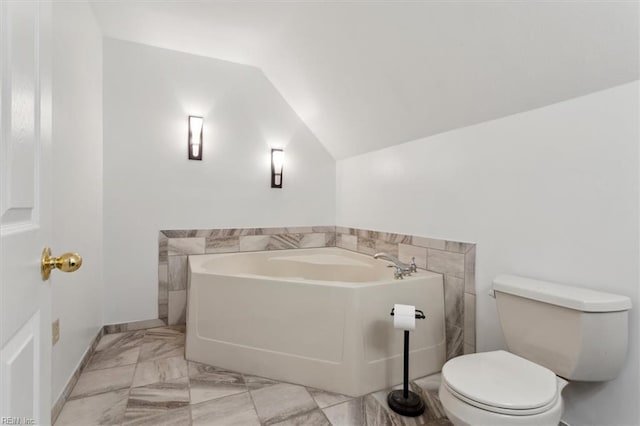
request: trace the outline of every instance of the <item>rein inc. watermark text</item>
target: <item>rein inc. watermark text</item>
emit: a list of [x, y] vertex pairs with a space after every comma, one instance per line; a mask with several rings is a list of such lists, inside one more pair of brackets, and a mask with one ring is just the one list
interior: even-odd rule
[[34, 425], [36, 424], [34, 419], [29, 417], [0, 417], [0, 425]]

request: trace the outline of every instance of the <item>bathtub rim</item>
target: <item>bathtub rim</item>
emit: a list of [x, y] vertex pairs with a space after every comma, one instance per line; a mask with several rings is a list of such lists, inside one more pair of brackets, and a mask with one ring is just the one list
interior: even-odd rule
[[[426, 270], [419, 268], [417, 272], [400, 280], [393, 278], [393, 270], [388, 267], [388, 278], [382, 278], [375, 280], [357, 282], [333, 280], [316, 280], [299, 277], [276, 277], [271, 275], [255, 274], [236, 272], [217, 272], [212, 269], [207, 269], [204, 264], [212, 257], [219, 259], [230, 257], [235, 257], [272, 254], [272, 257], [289, 258], [298, 253], [311, 252], [315, 251], [335, 253], [345, 253], [351, 255], [346, 257], [353, 257], [368, 261], [363, 263], [379, 268], [379, 260], [375, 260], [371, 256], [336, 247], [324, 247], [320, 248], [307, 248], [284, 250], [261, 250], [242, 252], [188, 255], [188, 269], [190, 274], [198, 274], [231, 277], [238, 277], [275, 282], [282, 282], [282, 281], [313, 285], [348, 288], [356, 288], [383, 285], [435, 276], [440, 276], [444, 278], [443, 274]], [[328, 268], [332, 264], [326, 264]]]

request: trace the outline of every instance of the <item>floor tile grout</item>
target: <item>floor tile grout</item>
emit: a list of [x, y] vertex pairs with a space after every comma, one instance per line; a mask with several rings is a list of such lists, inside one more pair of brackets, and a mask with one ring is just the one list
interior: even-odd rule
[[[115, 406], [103, 408], [102, 416], [116, 415], [120, 417], [119, 426], [127, 424], [127, 414], [132, 409], [134, 414], [129, 421], [144, 423], [152, 419], [161, 423], [164, 417], [173, 415], [178, 417], [168, 417], [173, 419], [183, 416], [181, 421], [188, 421], [189, 426], [194, 424], [194, 414], [193, 407], [200, 404], [206, 404], [246, 393], [251, 404], [251, 408], [261, 426], [290, 421], [295, 418], [307, 415], [313, 417], [315, 421], [321, 420], [312, 414], [319, 410], [323, 419], [329, 424], [333, 424], [325, 411], [343, 404], [347, 410], [348, 404], [359, 398], [361, 403], [358, 407], [363, 424], [365, 424], [368, 411], [364, 398], [371, 396], [373, 405], [384, 411], [392, 420], [396, 415], [377, 398], [372, 396], [375, 392], [359, 397], [353, 397], [293, 383], [278, 381], [260, 376], [218, 368], [211, 366], [212, 370], [206, 369], [207, 365], [186, 360], [184, 353], [184, 331], [169, 327], [155, 327], [154, 331], [159, 334], [155, 337], [145, 341], [147, 337], [151, 337], [147, 330], [138, 330], [122, 333], [122, 340], [134, 334], [138, 334], [135, 344], [126, 347], [118, 346], [118, 339], [114, 340], [113, 345], [107, 345], [102, 349], [96, 352], [88, 362], [87, 367], [91, 365], [95, 354], [113, 351], [113, 357], [116, 364], [112, 366], [83, 371], [81, 376], [87, 373], [101, 372], [108, 375], [109, 371], [124, 367], [134, 366], [129, 385], [118, 388], [109, 388], [108, 383], [104, 389], [89, 394], [85, 393], [69, 399], [69, 403], [126, 390], [126, 398], [123, 402], [122, 411], [113, 415], [111, 411], [122, 402], [117, 402]], [[297, 412], [295, 403], [286, 411], [266, 411], [272, 413], [265, 417], [261, 417], [260, 412], [266, 408], [264, 402], [269, 400], [268, 391], [261, 393], [261, 409], [254, 396], [254, 392], [278, 385], [286, 385], [280, 390], [288, 388], [288, 392], [292, 392], [292, 386], [301, 387], [306, 395], [300, 398]], [[211, 392], [208, 398], [196, 404], [192, 404], [193, 396], [191, 369], [192, 365], [198, 365], [197, 376], [202, 375], [205, 379], [197, 386], [202, 386], [202, 395], [206, 396], [207, 392]], [[168, 364], [155, 364], [155, 369], [141, 373], [141, 379], [148, 378], [147, 374], [151, 374], [152, 382], [134, 386], [141, 363], [155, 363], [165, 360], [178, 357], [182, 359]], [[129, 351], [134, 348], [138, 349], [136, 361], [119, 364], [117, 358], [121, 353]], [[151, 358], [142, 362], [142, 346], [155, 341], [165, 341], [169, 343], [169, 350], [163, 344], [156, 348], [152, 347], [146, 355]], [[315, 396], [322, 397], [322, 392], [329, 394], [324, 401], [330, 401], [334, 393], [336, 398], [348, 398], [330, 404], [321, 408]], [[237, 379], [225, 381], [225, 374], [227, 378], [238, 377], [242, 379], [242, 388], [235, 388], [242, 391], [237, 393], [233, 390]], [[135, 406], [130, 406], [133, 389], [141, 389], [136, 395], [137, 400]], [[257, 389], [252, 389], [247, 377], [255, 377]], [[182, 405], [184, 396], [179, 396], [183, 389], [181, 383], [186, 386], [186, 403]], [[175, 385], [163, 389], [162, 384], [175, 381]], [[429, 424], [429, 420], [417, 419], [416, 424]], [[420, 389], [424, 393], [428, 392], [411, 380], [411, 385]], [[162, 333], [163, 328], [177, 333]], [[145, 398], [151, 398], [149, 403], [145, 406]], [[111, 382], [117, 384], [121, 379], [117, 378]], [[104, 362], [109, 360], [108, 356], [98, 362]], [[65, 423], [61, 422], [55, 426], [64, 426]], [[177, 410], [184, 410], [184, 413], [176, 413]], [[61, 417], [65, 408], [66, 404], [62, 407]], [[404, 420], [400, 417], [399, 421], [404, 425]], [[184, 362], [184, 375], [181, 369]], [[205, 378], [211, 373], [209, 381]], [[69, 420], [74, 420], [68, 413]], [[150, 387], [146, 391], [141, 388]], [[265, 382], [257, 381], [264, 378]], [[159, 353], [153, 353], [160, 348]], [[206, 412], [202, 415], [212, 415]], [[200, 371], [201, 366], [206, 367]], [[310, 402], [306, 401], [309, 396]], [[178, 374], [177, 378], [172, 376]]]

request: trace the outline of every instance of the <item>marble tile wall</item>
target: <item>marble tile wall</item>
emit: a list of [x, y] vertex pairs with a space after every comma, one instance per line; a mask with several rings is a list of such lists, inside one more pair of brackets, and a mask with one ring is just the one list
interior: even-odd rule
[[187, 260], [189, 255], [236, 252], [326, 247], [337, 247], [369, 255], [379, 252], [385, 252], [398, 256], [401, 261], [409, 262], [413, 256], [419, 268], [443, 274], [444, 278], [447, 349], [447, 359], [466, 353], [475, 353], [475, 244], [353, 228], [326, 226], [307, 227], [210, 229], [206, 230], [164, 230], [159, 232], [158, 297], [159, 319], [170, 325], [184, 324], [186, 319], [187, 283]]
[[328, 247], [335, 247], [335, 226], [311, 226], [305, 227], [270, 228], [241, 228], [198, 230], [164, 230], [159, 232], [158, 299], [159, 318], [169, 325], [184, 324], [186, 319], [187, 281], [187, 259], [189, 255], [254, 251]]
[[446, 337], [447, 341], [447, 359], [466, 353], [475, 353], [475, 265], [476, 245], [472, 243], [452, 241], [407, 235], [344, 227], [336, 227], [336, 246], [342, 248], [370, 255], [380, 252], [385, 252], [397, 256], [402, 262], [409, 262], [413, 256], [419, 268], [443, 274], [444, 280]]

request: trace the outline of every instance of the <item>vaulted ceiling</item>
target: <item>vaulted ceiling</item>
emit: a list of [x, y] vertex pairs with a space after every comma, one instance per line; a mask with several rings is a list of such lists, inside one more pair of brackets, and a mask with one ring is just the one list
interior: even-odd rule
[[144, 2], [99, 1], [92, 5], [105, 36], [227, 60], [259, 67], [332, 155], [339, 159], [539, 107], [639, 79], [639, 7], [637, 2], [516, 1], [512, 2], [299, 1], [195, 2], [180, 1]]

